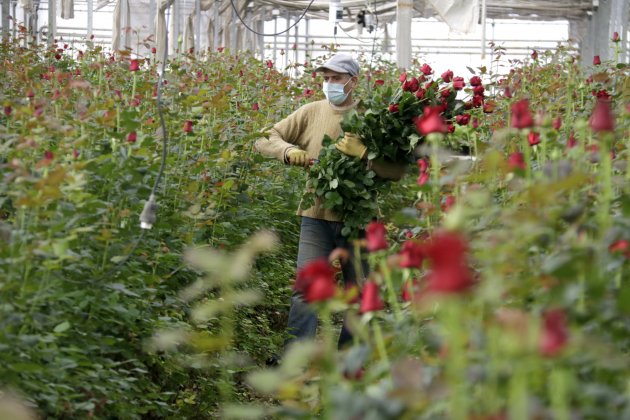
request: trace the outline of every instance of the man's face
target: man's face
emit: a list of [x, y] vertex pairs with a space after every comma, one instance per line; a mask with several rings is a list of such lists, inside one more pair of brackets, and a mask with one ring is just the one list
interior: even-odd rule
[[[344, 90], [346, 93], [353, 89], [356, 83], [357, 77], [353, 77], [346, 73], [338, 73], [329, 69], [325, 69], [322, 73], [323, 77], [323, 81], [332, 84], [338, 84], [345, 85]], [[349, 80], [353, 80], [349, 82]]]

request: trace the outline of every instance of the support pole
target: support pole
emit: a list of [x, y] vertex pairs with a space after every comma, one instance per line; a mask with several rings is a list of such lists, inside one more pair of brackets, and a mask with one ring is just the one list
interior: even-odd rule
[[54, 43], [56, 36], [57, 31], [56, 28], [56, 0], [48, 0], [48, 44], [51, 45]]
[[92, 37], [93, 33], [93, 15], [94, 13], [93, 0], [87, 0], [87, 38], [89, 39]]
[[215, 0], [213, 7], [213, 51], [217, 51], [220, 46], [219, 38], [220, 24], [220, 12], [219, 14], [220, 3]]
[[10, 23], [9, 17], [10, 15], [10, 0], [2, 0], [2, 37], [5, 41], [9, 38], [10, 31], [9, 33]]
[[201, 4], [200, 0], [196, 0], [195, 3], [196, 25], [195, 30], [195, 40], [194, 44], [195, 50], [195, 54], [200, 57], [201, 51]]
[[481, 0], [481, 12], [480, 16], [481, 22], [481, 59], [484, 60], [486, 56], [486, 19], [487, 15], [486, 4], [486, 0]]
[[396, 16], [397, 20], [397, 30], [396, 37], [397, 41], [396, 45], [397, 53], [397, 65], [399, 69], [404, 70], [409, 68], [411, 61], [411, 28], [413, 5], [413, 0], [398, 0]]

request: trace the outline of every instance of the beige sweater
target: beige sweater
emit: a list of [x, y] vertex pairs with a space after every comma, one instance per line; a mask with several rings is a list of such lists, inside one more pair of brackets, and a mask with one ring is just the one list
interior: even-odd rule
[[[261, 138], [256, 141], [255, 148], [263, 155], [275, 158], [287, 163], [286, 154], [289, 149], [297, 147], [307, 152], [309, 159], [317, 159], [321, 149], [324, 136], [327, 135], [335, 141], [343, 132], [340, 124], [345, 114], [356, 106], [357, 102], [345, 107], [332, 106], [327, 100], [321, 100], [304, 105], [286, 118], [275, 125], [271, 130], [268, 138]], [[303, 209], [300, 205], [297, 211], [297, 215], [332, 221], [342, 221], [341, 217], [330, 210], [324, 208], [321, 200], [316, 200], [315, 205], [307, 209]], [[380, 176], [390, 179], [400, 179], [405, 171], [401, 166], [383, 163], [369, 162], [368, 166]]]

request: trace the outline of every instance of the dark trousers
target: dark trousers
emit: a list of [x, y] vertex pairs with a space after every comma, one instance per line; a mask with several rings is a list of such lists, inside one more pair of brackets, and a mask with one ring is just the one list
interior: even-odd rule
[[[351, 258], [342, 265], [343, 282], [346, 287], [357, 283], [357, 274], [353, 263], [354, 253], [352, 243], [340, 233], [343, 227], [343, 222], [334, 222], [306, 217], [302, 217], [297, 262], [298, 271], [310, 262], [317, 259], [326, 258], [336, 248], [345, 248], [350, 252]], [[311, 338], [315, 336], [318, 322], [316, 314], [302, 298], [299, 293], [294, 293], [292, 297], [288, 320], [288, 332], [293, 336], [285, 341], [285, 348], [291, 343], [296, 340]], [[341, 347], [352, 340], [352, 336], [344, 320], [337, 347]], [[362, 261], [363, 276], [367, 274], [369, 267], [366, 261]]]

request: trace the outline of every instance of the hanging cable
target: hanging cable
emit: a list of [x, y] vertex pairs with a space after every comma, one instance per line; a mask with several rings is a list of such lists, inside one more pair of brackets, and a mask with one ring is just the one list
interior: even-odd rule
[[288, 31], [294, 27], [303, 19], [305, 15], [309, 10], [314, 1], [315, 0], [311, 0], [307, 7], [302, 13], [295, 23], [290, 26], [286, 29], [280, 32], [269, 34], [262, 33], [258, 32], [247, 25], [242, 18], [239, 13], [234, 2], [234, 0], [230, 0], [231, 5], [237, 17], [242, 24], [251, 32], [257, 35], [262, 36], [275, 36], [280, 35]]
[[165, 169], [167, 160], [167, 153], [168, 135], [164, 119], [161, 99], [163, 80], [163, 76], [165, 72], [168, 55], [168, 27], [170, 19], [170, 13], [167, 14], [164, 53], [161, 65], [162, 65], [161, 71], [158, 72], [157, 91], [156, 103], [162, 132], [162, 145], [163, 147], [160, 167], [152, 188], [149, 199], [145, 204], [142, 212], [140, 218], [141, 231], [130, 250], [123, 259], [119, 261], [116, 265], [108, 270], [100, 279], [105, 279], [110, 277], [120, 269], [130, 258], [134, 253], [143, 239], [147, 230], [151, 229], [157, 218], [157, 205], [155, 197], [156, 191]]

